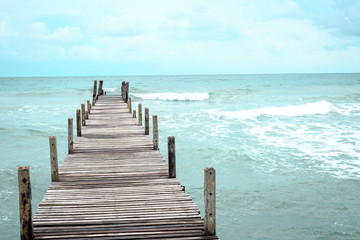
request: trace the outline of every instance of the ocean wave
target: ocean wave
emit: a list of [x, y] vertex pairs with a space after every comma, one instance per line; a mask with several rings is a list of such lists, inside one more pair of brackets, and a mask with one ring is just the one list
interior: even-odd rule
[[110, 92], [108, 93], [112, 92], [116, 92], [117, 90], [117, 88], [103, 88], [104, 93], [105, 92]]
[[220, 111], [217, 109], [207, 110], [208, 113], [215, 116], [219, 116], [230, 119], [242, 119], [240, 120], [253, 119], [262, 116], [285, 116], [292, 117], [312, 115], [326, 114], [330, 112], [335, 109], [332, 103], [325, 101], [318, 101], [320, 102], [309, 103], [301, 105], [293, 105], [277, 107], [266, 107], [247, 110], [227, 111]]
[[198, 92], [190, 93], [174, 93], [171, 92], [167, 93], [161, 93], [141, 94], [132, 94], [133, 96], [146, 100], [158, 100], [177, 101], [203, 101], [209, 99], [209, 94], [207, 93], [196, 93]]

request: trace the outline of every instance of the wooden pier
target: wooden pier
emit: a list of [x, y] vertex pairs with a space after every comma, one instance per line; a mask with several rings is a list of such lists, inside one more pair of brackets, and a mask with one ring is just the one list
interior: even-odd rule
[[[169, 137], [169, 166], [155, 145], [158, 140], [150, 138], [148, 134], [149, 130], [142, 127], [139, 119], [134, 118], [131, 109], [131, 99], [128, 100], [128, 84], [123, 91], [122, 96], [109, 96], [105, 95], [95, 96], [92, 105], [88, 101], [87, 120], [84, 113], [82, 121], [77, 120], [77, 136], [76, 141], [72, 142], [72, 133], [73, 121], [69, 118], [69, 153], [57, 171], [57, 159], [56, 138], [50, 136], [50, 143], [52, 170], [52, 182], [39, 206], [33, 219], [31, 219], [31, 205], [29, 219], [20, 222], [22, 232], [25, 227], [25, 236], [21, 235], [21, 239], [166, 239], [217, 239], [215, 231], [215, 209], [211, 209], [215, 203], [215, 171], [211, 168], [205, 169], [205, 187], [210, 186], [205, 192], [205, 206], [211, 206], [204, 210], [208, 218], [204, 227], [204, 220], [200, 216], [198, 208], [175, 177], [175, 141], [174, 137]], [[30, 179], [23, 181], [27, 176], [19, 173], [19, 181], [20, 197], [32, 194], [23, 195], [25, 181], [30, 187]], [[20, 199], [20, 218], [25, 218], [21, 212], [26, 210], [28, 203], [22, 207], [24, 199]], [[149, 120], [149, 110], [147, 109], [145, 119]], [[145, 128], [149, 126], [148, 122], [144, 122]], [[20, 171], [25, 171], [23, 166]], [[155, 128], [158, 122], [154, 122]]]

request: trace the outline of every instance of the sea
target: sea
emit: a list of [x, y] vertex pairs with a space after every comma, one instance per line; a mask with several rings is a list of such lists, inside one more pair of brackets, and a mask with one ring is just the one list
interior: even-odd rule
[[48, 136], [57, 135], [59, 163], [63, 161], [67, 153], [67, 119], [75, 116], [77, 108], [88, 99], [92, 100], [93, 80], [104, 80], [104, 90], [108, 94], [120, 94], [122, 81], [128, 81], [134, 110], [139, 102], [150, 109], [150, 115], [158, 115], [160, 150], [166, 160], [167, 156], [167, 136], [176, 136], [177, 177], [203, 214], [203, 188], [204, 168], [210, 166], [216, 168], [217, 235], [222, 239], [276, 240], [283, 239], [327, 239], [360, 239], [360, 73], [345, 74], [212, 75], [150, 76], [35, 77], [17, 78], [0, 77], [0, 227], [1, 239], [19, 239], [19, 220], [17, 166], [29, 165], [31, 174], [33, 214], [51, 182]]

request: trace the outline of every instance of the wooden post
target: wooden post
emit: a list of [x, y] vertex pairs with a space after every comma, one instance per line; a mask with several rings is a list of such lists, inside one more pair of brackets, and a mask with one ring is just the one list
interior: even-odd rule
[[87, 110], [90, 115], [91, 109], [91, 107], [90, 100], [87, 100]]
[[133, 110], [133, 118], [136, 118], [136, 110]]
[[58, 157], [57, 150], [56, 137], [54, 136], [50, 136], [49, 138], [50, 152], [51, 170], [51, 176], [52, 182], [57, 181], [59, 181], [58, 166]]
[[95, 106], [95, 96], [92, 101], [92, 106]]
[[85, 113], [85, 104], [81, 104], [81, 108], [82, 120], [82, 126], [85, 126], [86, 125], [86, 121], [85, 116], [86, 118]]
[[88, 119], [89, 117], [89, 112], [87, 110], [85, 113], [85, 119]]
[[133, 112], [132, 111], [132, 107], [131, 98], [130, 96], [128, 103], [129, 113]]
[[103, 85], [103, 80], [100, 80], [99, 85], [98, 95], [102, 95], [103, 93], [103, 89], [102, 91]]
[[18, 167], [18, 179], [19, 197], [19, 201], [20, 223], [20, 234], [21, 240], [32, 240], [33, 238], [32, 212], [31, 199], [32, 199], [31, 188], [30, 177], [29, 166], [22, 166]]
[[145, 135], [149, 135], [149, 108], [145, 108]]
[[77, 109], [76, 111], [76, 115], [77, 131], [77, 137], [80, 137], [81, 135], [81, 122], [80, 109]]
[[125, 102], [125, 81], [122, 82], [121, 91], [121, 96], [123, 101]]
[[128, 102], [129, 90], [129, 82], [126, 82], [125, 85], [125, 102]]
[[216, 234], [216, 176], [215, 169], [211, 167], [208, 167], [204, 169], [204, 205], [205, 209], [204, 224], [204, 230], [205, 234], [211, 236], [215, 236]]
[[158, 150], [159, 149], [158, 144], [159, 146], [158, 139], [158, 124], [157, 115], [153, 115], [152, 118], [153, 116], [153, 148], [154, 150]]
[[97, 90], [97, 80], [94, 80], [93, 94], [93, 100], [97, 94], [96, 92]]
[[140, 102], [138, 105], [138, 125], [141, 126], [142, 126], [142, 105]]
[[172, 137], [168, 137], [168, 166], [169, 178], [176, 178], [176, 164], [175, 147], [175, 138], [173, 135]]
[[68, 152], [69, 154], [73, 153], [73, 118], [68, 118]]

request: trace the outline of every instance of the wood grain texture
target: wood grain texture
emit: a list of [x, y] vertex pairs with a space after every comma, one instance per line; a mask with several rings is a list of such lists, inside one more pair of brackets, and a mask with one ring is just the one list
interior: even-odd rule
[[129, 114], [127, 104], [118, 96], [101, 95], [92, 110], [86, 125], [82, 129], [82, 136], [75, 139], [73, 153], [68, 155], [59, 169], [59, 181], [51, 184], [39, 206], [33, 220], [34, 232], [35, 239], [203, 239], [219, 239], [215, 236], [205, 236], [204, 231], [204, 221], [201, 217], [198, 209], [189, 195], [184, 192], [182, 187], [176, 178], [168, 178], [168, 167], [160, 152], [153, 149], [153, 142], [149, 135], [144, 135], [144, 128], [138, 125], [138, 121]]

